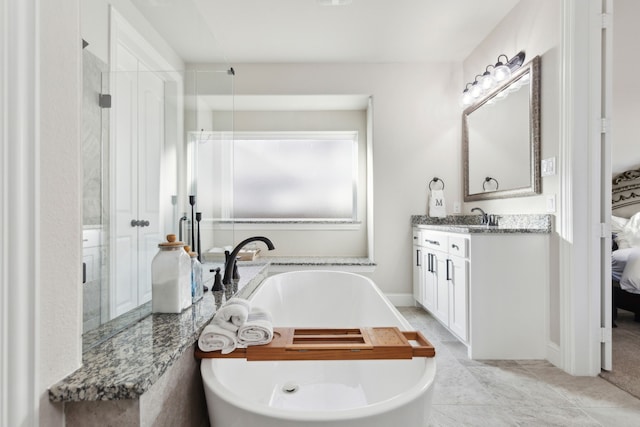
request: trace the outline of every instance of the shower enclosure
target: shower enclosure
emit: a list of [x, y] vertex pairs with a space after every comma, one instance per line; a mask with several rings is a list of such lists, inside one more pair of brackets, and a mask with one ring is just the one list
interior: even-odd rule
[[[84, 316], [85, 348], [93, 342], [102, 340], [150, 313], [151, 287], [150, 265], [158, 244], [169, 233], [179, 234], [180, 226], [184, 227], [183, 239], [193, 247], [189, 195], [195, 195], [196, 189], [187, 172], [187, 157], [193, 153], [193, 134], [212, 131], [212, 125], [224, 130], [225, 138], [233, 138], [233, 74], [225, 67], [212, 67], [208, 70], [168, 71], [151, 70], [123, 48], [116, 59], [118, 71], [107, 71], [107, 65], [90, 52], [84, 51], [83, 160], [84, 173], [83, 194], [83, 255], [85, 268], [84, 299]], [[196, 196], [193, 210], [200, 212]], [[206, 217], [215, 216], [207, 211]], [[229, 243], [234, 243], [231, 233]]]

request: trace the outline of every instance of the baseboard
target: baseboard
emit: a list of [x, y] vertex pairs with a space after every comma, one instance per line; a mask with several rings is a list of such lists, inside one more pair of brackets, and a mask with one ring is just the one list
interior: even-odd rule
[[408, 307], [415, 306], [416, 303], [411, 293], [393, 293], [389, 294], [385, 294], [392, 304], [397, 307]]
[[555, 366], [563, 370], [562, 361], [560, 347], [556, 344], [552, 342], [547, 342], [547, 360]]

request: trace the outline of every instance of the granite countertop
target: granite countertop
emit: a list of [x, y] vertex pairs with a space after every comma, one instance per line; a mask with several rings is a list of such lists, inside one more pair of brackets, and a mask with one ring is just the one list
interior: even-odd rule
[[480, 215], [453, 215], [442, 218], [435, 218], [422, 215], [415, 215], [411, 217], [411, 225], [426, 229], [450, 232], [476, 234], [511, 234], [515, 233], [536, 234], [547, 234], [551, 233], [553, 216], [546, 214], [522, 214], [520, 215], [508, 214], [497, 215], [498, 219], [498, 226], [489, 226], [480, 224]]
[[267, 256], [263, 259], [268, 259], [271, 265], [279, 265], [288, 266], [292, 265], [299, 266], [374, 266], [377, 265], [370, 259], [366, 257], [273, 257]]
[[[49, 398], [52, 402], [133, 399], [137, 398], [150, 388], [182, 354], [196, 342], [203, 328], [209, 323], [216, 311], [216, 305], [211, 292], [206, 292], [202, 300], [178, 314], [151, 314], [109, 338], [95, 345], [83, 354], [83, 366], [64, 379], [49, 388]], [[266, 276], [269, 263], [239, 264], [240, 280], [236, 296], [243, 298], [249, 297]], [[205, 272], [216, 266], [205, 263]]]

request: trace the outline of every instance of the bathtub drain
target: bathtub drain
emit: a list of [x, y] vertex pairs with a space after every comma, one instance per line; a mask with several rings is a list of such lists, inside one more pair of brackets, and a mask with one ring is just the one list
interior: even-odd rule
[[295, 383], [291, 382], [288, 382], [283, 385], [282, 390], [283, 392], [291, 394], [291, 393], [295, 393], [299, 389], [299, 385]]

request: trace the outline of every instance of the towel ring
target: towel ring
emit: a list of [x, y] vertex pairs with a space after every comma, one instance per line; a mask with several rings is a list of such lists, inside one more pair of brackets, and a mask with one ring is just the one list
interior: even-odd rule
[[437, 177], [434, 177], [429, 183], [429, 190], [432, 190], [432, 187], [431, 187], [434, 182], [436, 183], [439, 181], [442, 185], [442, 190], [444, 190], [445, 184], [444, 186], [444, 181]]
[[483, 183], [483, 190], [486, 190], [486, 184], [492, 181], [496, 182], [495, 183], [495, 190], [498, 190], [499, 186], [499, 185], [498, 181], [494, 178], [490, 177], [486, 177]]

